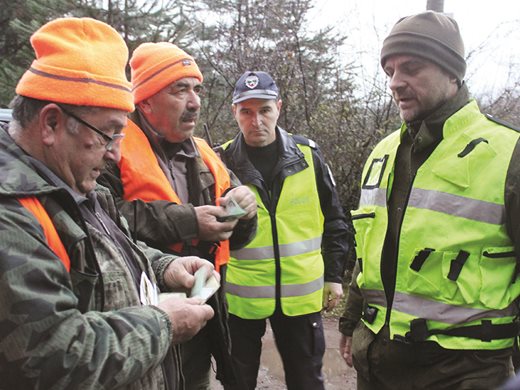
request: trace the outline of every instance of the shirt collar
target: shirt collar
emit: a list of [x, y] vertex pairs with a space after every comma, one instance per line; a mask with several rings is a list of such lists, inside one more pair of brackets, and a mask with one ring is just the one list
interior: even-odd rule
[[95, 194], [92, 190], [91, 193], [86, 196], [80, 194], [75, 191], [41, 161], [31, 156], [27, 156], [29, 160], [37, 172], [50, 184], [67, 191], [78, 205], [86, 201], [88, 196], [89, 197], [93, 196], [95, 200]]
[[172, 158], [174, 156], [181, 155], [185, 157], [192, 158], [199, 156], [199, 154], [195, 145], [192, 137], [180, 143], [171, 143], [167, 141], [163, 135], [156, 131], [141, 112], [137, 110], [138, 115], [141, 128], [155, 148], [161, 150], [168, 158]]

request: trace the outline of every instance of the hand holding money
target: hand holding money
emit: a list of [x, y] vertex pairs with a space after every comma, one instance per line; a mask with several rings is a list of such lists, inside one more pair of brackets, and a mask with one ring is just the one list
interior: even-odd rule
[[239, 219], [251, 219], [256, 216], [257, 208], [257, 204], [255, 196], [251, 190], [246, 186], [242, 185], [234, 188], [228, 192], [224, 198], [220, 198], [220, 205], [225, 208], [226, 212], [230, 217], [226, 220]]
[[193, 298], [200, 298], [204, 302], [216, 292], [219, 288], [220, 284], [213, 272], [208, 272], [208, 268], [201, 268], [194, 273], [195, 282], [191, 290], [190, 297]]
[[231, 196], [229, 196], [227, 200], [227, 202], [225, 206], [223, 206], [226, 212], [226, 215], [221, 217], [217, 217], [218, 222], [225, 222], [230, 221], [241, 218], [243, 216], [247, 214], [247, 213], [244, 209], [240, 207], [236, 200]]

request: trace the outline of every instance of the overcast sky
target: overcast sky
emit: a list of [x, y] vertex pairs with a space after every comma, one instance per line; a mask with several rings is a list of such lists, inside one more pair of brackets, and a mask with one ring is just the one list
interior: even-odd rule
[[[445, 12], [450, 13], [458, 22], [466, 47], [466, 55], [474, 52], [469, 61], [467, 77], [470, 88], [475, 93], [492, 92], [503, 87], [507, 80], [510, 63], [516, 66], [515, 74], [520, 72], [520, 0], [444, 0]], [[377, 70], [373, 67], [378, 65], [378, 57], [382, 41], [399, 18], [425, 10], [427, 0], [315, 0], [316, 4], [310, 16], [313, 28], [331, 25], [349, 36], [342, 55], [346, 61], [361, 64], [367, 78]], [[519, 78], [519, 73], [514, 77]]]

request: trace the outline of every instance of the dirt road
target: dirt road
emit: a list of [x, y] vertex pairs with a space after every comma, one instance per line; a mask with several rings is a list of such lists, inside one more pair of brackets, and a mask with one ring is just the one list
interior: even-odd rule
[[[355, 370], [347, 367], [339, 353], [339, 333], [337, 329], [337, 319], [333, 318], [324, 318], [324, 327], [327, 347], [324, 359], [323, 371], [325, 379], [325, 386], [327, 390], [354, 390], [356, 387], [356, 375]], [[263, 349], [261, 359], [261, 366], [258, 378], [257, 387], [258, 390], [281, 390], [286, 389], [282, 364], [275, 346], [271, 329], [268, 327], [266, 334], [263, 339]], [[212, 380], [212, 390], [222, 390], [223, 388], [218, 381]]]

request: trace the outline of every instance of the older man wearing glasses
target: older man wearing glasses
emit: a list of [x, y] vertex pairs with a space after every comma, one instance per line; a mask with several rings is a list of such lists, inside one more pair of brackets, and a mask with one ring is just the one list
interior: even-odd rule
[[107, 162], [117, 159], [128, 112], [134, 109], [131, 87], [124, 73], [128, 54], [125, 43], [116, 31], [104, 23], [88, 18], [64, 18], [50, 22], [39, 29], [30, 39], [37, 57], [16, 86], [17, 95], [12, 103], [13, 118], [7, 131], [0, 130], [0, 228], [2, 232], [0, 253], [0, 388], [161, 389], [183, 389], [177, 350], [171, 346], [192, 338], [214, 314], [212, 308], [196, 298], [185, 299], [159, 293], [179, 289], [187, 291], [194, 285], [194, 273], [204, 266], [209, 274], [214, 268], [208, 261], [193, 256], [178, 258], [132, 242], [126, 234], [126, 221], [121, 219], [108, 190], [96, 186], [96, 180]]
[[78, 116], [67, 109], [62, 105], [56, 105], [67, 115], [73, 118], [81, 124], [92, 130], [96, 133], [101, 137], [100, 144], [105, 147], [105, 151], [112, 152], [116, 145], [119, 145], [124, 136], [124, 133], [115, 133], [111, 136], [102, 131]]

